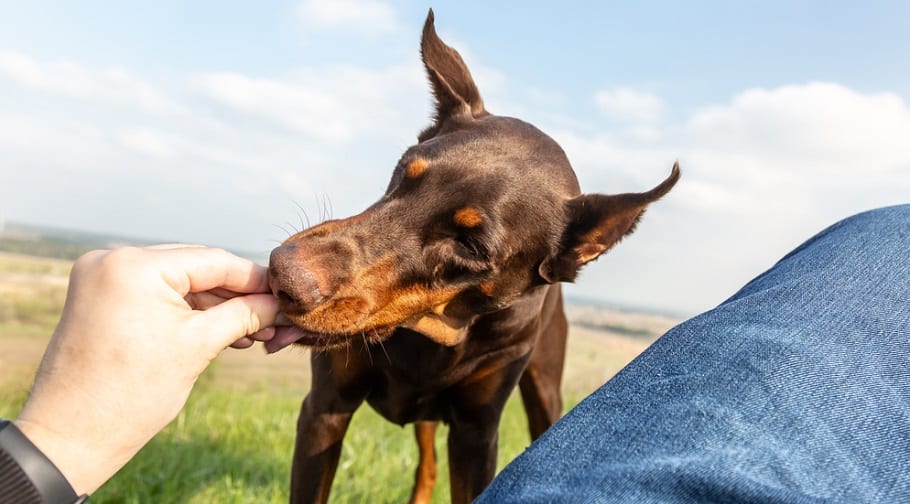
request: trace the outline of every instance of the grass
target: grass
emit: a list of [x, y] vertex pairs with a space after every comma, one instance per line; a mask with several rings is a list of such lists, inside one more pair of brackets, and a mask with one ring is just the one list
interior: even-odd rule
[[[186, 407], [174, 422], [153, 440], [111, 480], [92, 496], [93, 503], [213, 503], [287, 502], [288, 480], [297, 410], [301, 396], [288, 391], [276, 393], [270, 390], [239, 390], [222, 387], [212, 379], [203, 379], [194, 391]], [[332, 492], [332, 501], [342, 503], [394, 503], [406, 501], [410, 494], [417, 457], [412, 428], [401, 428], [386, 421], [365, 406], [357, 412], [349, 429]], [[507, 406], [500, 429], [499, 468], [503, 466], [529, 444], [525, 419], [518, 398], [514, 396]], [[446, 428], [441, 426], [437, 433], [439, 476], [433, 502], [448, 502], [448, 480], [445, 442]], [[9, 416], [20, 409], [26, 397], [26, 390], [7, 387], [0, 389], [0, 415]]]
[[0, 293], [0, 324], [7, 324], [15, 326], [43, 328], [55, 324], [59, 317], [65, 297], [65, 289], [57, 287], [44, 287], [33, 291], [27, 295], [6, 293]]
[[64, 277], [68, 275], [72, 265], [70, 261], [37, 257], [4, 252], [0, 254], [0, 273], [30, 274], [33, 275], [51, 275]]
[[0, 254], [0, 334], [16, 334], [45, 331], [48, 327], [52, 329], [59, 317], [65, 297], [66, 281], [71, 265], [68, 261], [52, 260], [9, 254]]
[[92, 497], [93, 502], [121, 502], [128, 503], [151, 502], [285, 502], [287, 498], [287, 485], [282, 476], [287, 473], [293, 436], [297, 398], [287, 395], [276, 397], [267, 390], [251, 392], [222, 389], [211, 380], [199, 384], [186, 407], [172, 424], [149, 444], [123, 470]]
[[[183, 412], [112, 479], [91, 497], [95, 503], [214, 503], [287, 502], [289, 486], [288, 480], [298, 407], [309, 386], [308, 357], [305, 351], [285, 351], [269, 357], [260, 352], [228, 350], [200, 379]], [[62, 308], [70, 263], [0, 253], [0, 417], [15, 417], [27, 397], [28, 386]], [[332, 503], [374, 503], [406, 501], [411, 491], [418, 454], [411, 425], [403, 428], [387, 422], [365, 405], [356, 413], [348, 432], [331, 495]], [[627, 338], [583, 328], [573, 328], [565, 375], [567, 406], [584, 396], [618, 370], [646, 346], [639, 338]], [[499, 469], [503, 467], [529, 444], [526, 419], [518, 397], [515, 393], [506, 407], [500, 427]], [[448, 481], [445, 440], [448, 428], [441, 425], [437, 432], [438, 479], [433, 502], [448, 502]]]
[[[266, 390], [237, 392], [221, 388], [214, 382], [200, 385], [177, 420], [145, 447], [138, 456], [92, 498], [92, 502], [173, 502], [208, 503], [287, 502], [288, 480], [296, 417], [301, 395]], [[365, 407], [357, 411], [349, 429], [332, 492], [332, 502], [349, 503], [405, 502], [410, 494], [417, 457], [411, 427], [402, 428], [385, 421], [369, 408]], [[527, 430], [520, 404], [514, 397], [508, 406], [501, 429], [500, 468], [528, 445]], [[445, 442], [446, 428], [440, 428], [437, 434], [439, 477], [433, 502], [448, 502], [448, 482]]]

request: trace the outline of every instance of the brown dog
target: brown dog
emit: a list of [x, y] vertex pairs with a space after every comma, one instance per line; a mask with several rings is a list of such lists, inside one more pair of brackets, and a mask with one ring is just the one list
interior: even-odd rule
[[[398, 424], [415, 423], [420, 459], [412, 502], [427, 502], [435, 481], [434, 433], [438, 421], [447, 422], [452, 503], [469, 502], [488, 485], [495, 473], [498, 422], [506, 400], [518, 383], [530, 425], [531, 437], [537, 439], [562, 413], [560, 389], [567, 330], [559, 281], [572, 281], [582, 266], [600, 256], [634, 229], [646, 207], [667, 193], [680, 177], [676, 164], [668, 178], [647, 193], [581, 196], [576, 177], [562, 149], [549, 137], [528, 123], [488, 113], [461, 55], [438, 39], [431, 10], [423, 30], [421, 53], [436, 100], [436, 121], [418, 136], [419, 143], [404, 152], [381, 199], [357, 216], [326, 222], [296, 234], [271, 253], [270, 283], [285, 315], [300, 329], [293, 338], [319, 349], [312, 352], [312, 388], [301, 408], [292, 472], [291, 502], [326, 502], [351, 415], [365, 401], [387, 419]], [[291, 342], [288, 338], [269, 344], [271, 352]]]

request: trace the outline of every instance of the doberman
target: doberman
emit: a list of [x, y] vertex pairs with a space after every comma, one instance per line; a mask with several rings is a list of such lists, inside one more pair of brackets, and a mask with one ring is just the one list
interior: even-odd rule
[[489, 113], [460, 54], [437, 38], [432, 9], [423, 28], [421, 54], [436, 101], [434, 122], [400, 158], [383, 197], [363, 212], [347, 219], [330, 220], [293, 235], [270, 254], [270, 283], [284, 314], [296, 327], [292, 336], [267, 344], [270, 352], [294, 342], [312, 346], [312, 385], [300, 412], [292, 472], [291, 502], [327, 502], [347, 427], [354, 411], [365, 401], [388, 420], [398, 424], [415, 423], [419, 460], [411, 502], [428, 502], [436, 477], [434, 435], [439, 420], [449, 424], [448, 443], [452, 503], [469, 502], [487, 486], [495, 474], [498, 423], [506, 400], [518, 383], [534, 440], [562, 415], [560, 387], [568, 329], [559, 282], [574, 280], [581, 266], [594, 260], [634, 230], [646, 207], [667, 193], [679, 179], [676, 163], [667, 179], [647, 192], [610, 195], [583, 194], [563, 150], [549, 137], [526, 122]]

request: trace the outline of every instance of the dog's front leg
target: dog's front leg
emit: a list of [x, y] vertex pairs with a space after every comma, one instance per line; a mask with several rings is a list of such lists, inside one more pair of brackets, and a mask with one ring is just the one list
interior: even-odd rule
[[353, 412], [337, 412], [319, 411], [325, 409], [310, 393], [303, 403], [298, 423], [292, 470], [290, 503], [323, 503], [327, 501], [342, 449], [342, 442]]
[[491, 421], [468, 423], [460, 421], [451, 425], [448, 437], [448, 459], [450, 467], [450, 482], [451, 500], [453, 504], [469, 503], [486, 488], [495, 474], [496, 466], [498, 435], [498, 421]]
[[346, 377], [332, 369], [332, 351], [312, 355], [312, 387], [302, 405], [297, 427], [297, 435], [292, 465], [290, 502], [298, 504], [305, 503], [327, 503], [341, 453], [343, 439], [353, 414], [363, 401], [364, 393], [356, 384], [355, 380], [338, 381]]
[[507, 400], [527, 362], [528, 355], [521, 359], [506, 364], [494, 363], [474, 373], [480, 379], [468, 378], [455, 390], [448, 439], [448, 458], [450, 469], [450, 480], [451, 500], [452, 504], [469, 503], [483, 491], [495, 476], [498, 447], [498, 428], [501, 414]]

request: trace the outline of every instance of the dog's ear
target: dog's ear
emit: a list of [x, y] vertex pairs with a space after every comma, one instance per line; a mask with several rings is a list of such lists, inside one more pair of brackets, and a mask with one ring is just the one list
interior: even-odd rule
[[613, 195], [587, 194], [576, 197], [567, 202], [567, 223], [560, 248], [557, 253], [543, 261], [539, 267], [539, 273], [542, 279], [549, 283], [574, 280], [580, 268], [587, 263], [596, 259], [617, 243], [625, 236], [633, 232], [647, 206], [665, 195], [676, 183], [680, 175], [678, 161], [673, 167], [670, 175], [656, 187], [644, 193], [630, 193]]
[[433, 91], [436, 103], [435, 124], [419, 136], [421, 141], [434, 135], [446, 119], [454, 116], [479, 117], [487, 114], [478, 90], [468, 69], [458, 52], [443, 42], [438, 36], [435, 29], [433, 12], [430, 8], [423, 30], [421, 45], [421, 54]]

